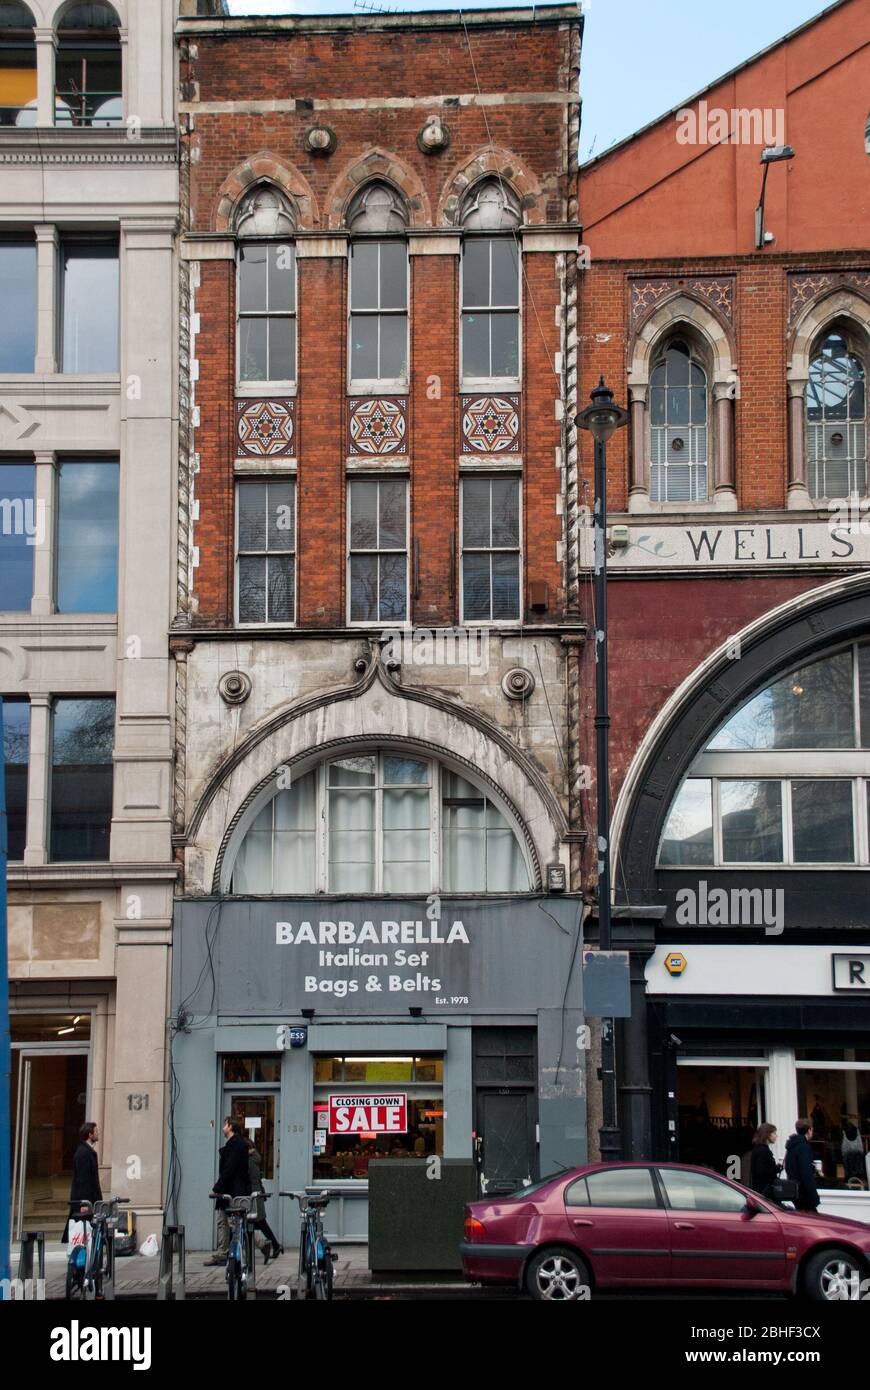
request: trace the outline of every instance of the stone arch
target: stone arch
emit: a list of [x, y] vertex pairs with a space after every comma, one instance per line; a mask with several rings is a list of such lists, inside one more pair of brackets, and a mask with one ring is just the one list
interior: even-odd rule
[[[36, 6], [41, 7], [45, 15], [45, 25], [56, 29], [58, 25], [63, 19], [66, 11], [74, 6], [79, 0], [56, 0], [53, 5], [50, 0], [36, 0]], [[126, 0], [105, 0], [117, 17], [119, 28], [123, 30], [126, 26]], [[30, 9], [36, 14], [36, 9], [30, 0], [26, 0]]]
[[[726, 716], [770, 678], [818, 652], [867, 633], [870, 574], [862, 573], [840, 578], [767, 611], [716, 649], [682, 682], [653, 719], [631, 761], [615, 805], [611, 837], [614, 859], [614, 881], [624, 886], [627, 902], [653, 902], [656, 891], [656, 857], [664, 824], [673, 799], [689, 767]], [[732, 659], [736, 643], [741, 660]]]
[[546, 220], [543, 194], [539, 180], [517, 155], [506, 149], [489, 145], [480, 149], [456, 167], [445, 184], [437, 210], [436, 219], [438, 225], [457, 226], [461, 203], [471, 187], [487, 175], [497, 175], [514, 191], [523, 210], [524, 221], [528, 224], [540, 224]]
[[710, 388], [736, 380], [736, 351], [732, 330], [710, 305], [687, 291], [680, 290], [655, 306], [637, 328], [628, 345], [628, 387], [645, 387], [648, 383], [656, 349], [664, 336], [683, 328], [700, 343], [710, 363]]
[[846, 320], [857, 330], [865, 345], [865, 352], [870, 346], [870, 300], [862, 293], [854, 289], [840, 287], [821, 291], [803, 310], [790, 335], [787, 377], [790, 382], [805, 383], [809, 377], [810, 359], [814, 345], [824, 330], [838, 320]]
[[432, 220], [430, 203], [422, 183], [415, 171], [396, 155], [375, 147], [364, 155], [356, 158], [341, 171], [331, 185], [325, 201], [326, 214], [330, 231], [344, 228], [347, 209], [353, 197], [365, 182], [376, 180], [391, 184], [405, 200], [408, 210], [408, 224], [410, 228], [430, 226]]
[[304, 176], [296, 167], [266, 149], [250, 156], [236, 167], [226, 178], [218, 191], [214, 221], [214, 231], [231, 235], [236, 206], [243, 195], [253, 184], [259, 182], [272, 184], [290, 199], [295, 210], [297, 230], [314, 230], [319, 224], [319, 211], [315, 194]]
[[543, 864], [561, 860], [566, 823], [564, 812], [546, 779], [503, 729], [483, 716], [431, 691], [399, 687], [376, 659], [359, 682], [297, 703], [253, 729], [215, 771], [200, 797], [189, 822], [186, 856], [187, 881], [192, 892], [219, 891], [224, 856], [235, 832], [255, 799], [279, 767], [301, 767], [337, 748], [365, 744], [400, 744], [472, 772], [506, 808], [526, 846], [533, 889], [543, 888]]

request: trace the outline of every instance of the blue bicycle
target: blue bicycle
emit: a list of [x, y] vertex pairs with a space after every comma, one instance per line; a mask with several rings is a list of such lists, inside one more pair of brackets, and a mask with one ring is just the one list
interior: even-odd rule
[[229, 1241], [226, 1264], [227, 1297], [231, 1301], [245, 1301], [250, 1289], [254, 1297], [254, 1250], [253, 1231], [249, 1224], [249, 1218], [253, 1202], [260, 1193], [249, 1196], [225, 1197], [215, 1194], [213, 1199], [220, 1203], [227, 1216], [229, 1228]]
[[70, 1245], [66, 1277], [66, 1300], [103, 1299], [106, 1285], [112, 1286], [114, 1278], [114, 1231], [117, 1224], [118, 1207], [129, 1202], [127, 1198], [115, 1197], [108, 1200], [94, 1203], [80, 1199], [70, 1203], [70, 1219], [88, 1222], [93, 1229], [89, 1250], [87, 1244]]
[[334, 1264], [337, 1258], [323, 1232], [322, 1214], [332, 1196], [330, 1192], [317, 1190], [282, 1192], [278, 1195], [298, 1200], [302, 1219], [299, 1254], [298, 1295], [322, 1301], [332, 1299]]

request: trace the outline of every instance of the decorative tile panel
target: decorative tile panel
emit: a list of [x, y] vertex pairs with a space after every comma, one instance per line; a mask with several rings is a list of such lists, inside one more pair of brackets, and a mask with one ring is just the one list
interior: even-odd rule
[[681, 291], [694, 294], [705, 300], [730, 323], [733, 319], [734, 276], [718, 276], [651, 277], [632, 281], [630, 285], [630, 321], [632, 329], [660, 300]]
[[370, 457], [394, 455], [403, 456], [407, 454], [407, 397], [378, 397], [374, 398], [352, 398], [349, 404], [349, 429], [348, 452], [351, 457], [365, 456]]
[[236, 401], [236, 454], [239, 459], [255, 458], [266, 459], [281, 457], [295, 457], [295, 400], [291, 398], [271, 399], [255, 399], [247, 398]]
[[826, 271], [790, 273], [788, 279], [788, 326], [791, 327], [805, 306], [814, 300], [821, 292], [837, 288], [854, 289], [870, 297], [870, 270], [830, 270]]
[[516, 394], [500, 396], [463, 397], [461, 401], [462, 425], [461, 454], [482, 455], [513, 454], [521, 452], [520, 433], [520, 396]]

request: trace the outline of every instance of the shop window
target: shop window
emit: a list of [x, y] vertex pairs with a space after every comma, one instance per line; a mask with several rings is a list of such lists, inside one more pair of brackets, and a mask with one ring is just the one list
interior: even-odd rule
[[471, 387], [489, 382], [519, 381], [520, 371], [520, 245], [516, 230], [522, 221], [518, 200], [501, 180], [487, 179], [475, 185], [463, 203], [461, 221], [464, 232], [461, 269], [461, 372], [464, 385]]
[[683, 338], [674, 338], [668, 342], [650, 375], [650, 500], [657, 502], [704, 501], [708, 495], [707, 465], [708, 461], [708, 399], [707, 376], [703, 365]]
[[37, 307], [37, 269], [36, 246], [33, 238], [0, 239], [0, 302], [3, 306], [3, 313], [0, 319], [0, 373], [33, 374], [35, 363]]
[[117, 607], [119, 504], [119, 464], [111, 461], [64, 461], [58, 468], [56, 599], [57, 611], [61, 613], [114, 613]]
[[813, 1130], [810, 1142], [816, 1159], [821, 1162], [823, 1178], [831, 1183], [861, 1180], [866, 1185], [868, 1181], [866, 1157], [870, 1150], [870, 1049], [850, 1047], [796, 1049], [798, 1113], [811, 1119]]
[[867, 427], [865, 367], [859, 355], [851, 350], [845, 332], [836, 331], [827, 333], [810, 362], [808, 383], [806, 389], [806, 437], [808, 490], [814, 499], [845, 498], [865, 495], [867, 491]]
[[116, 373], [119, 368], [119, 258], [117, 241], [67, 239], [61, 247], [62, 340], [61, 347], [62, 371], [74, 373]]
[[296, 479], [252, 479], [238, 482], [236, 491], [237, 505], [236, 561], [237, 571], [237, 619], [239, 623], [294, 623], [295, 616]]
[[35, 469], [32, 463], [22, 461], [0, 463], [0, 573], [3, 577], [0, 592], [0, 612], [30, 612], [33, 590], [34, 546], [41, 537], [35, 501]]
[[10, 862], [23, 861], [26, 836], [30, 709], [28, 701], [2, 699], [3, 759], [5, 782], [7, 833], [7, 854]]
[[520, 621], [521, 613], [520, 479], [515, 476], [484, 478], [474, 476], [462, 479], [462, 539], [461, 558], [462, 580], [462, 617], [464, 622]]
[[88, 3], [74, 3], [64, 13], [57, 27], [58, 41], [55, 69], [56, 103], [55, 124], [60, 126], [113, 127], [123, 122], [122, 64], [118, 17], [111, 5], [92, 1]]
[[111, 698], [92, 699], [59, 699], [54, 702], [52, 725], [51, 812], [51, 860], [56, 861], [108, 861], [112, 806], [115, 701]]
[[[383, 1158], [423, 1159], [443, 1153], [444, 1106], [443, 1101], [443, 1059], [439, 1056], [345, 1056], [341, 1057], [317, 1057], [314, 1062], [313, 1149], [313, 1181], [367, 1180], [371, 1164]], [[381, 1093], [386, 1086], [405, 1100], [406, 1128], [398, 1132], [386, 1133], [358, 1130], [351, 1134], [329, 1134], [329, 1098], [339, 1086], [343, 1097], [358, 1095], [361, 1103], [376, 1090]]]
[[260, 186], [245, 197], [236, 216], [236, 233], [239, 238], [237, 278], [237, 314], [238, 318], [237, 377], [239, 385], [250, 389], [280, 386], [292, 387], [296, 379], [297, 323], [296, 252], [292, 238], [295, 228], [294, 213], [287, 199], [272, 187]]
[[741, 864], [828, 865], [870, 864], [866, 806], [870, 803], [870, 644], [863, 641], [802, 664], [767, 685], [728, 717], [695, 760], [669, 809], [659, 851], [660, 867], [717, 866]]
[[408, 256], [406, 239], [407, 213], [403, 200], [385, 183], [368, 184], [355, 198], [348, 211], [347, 224], [351, 234], [350, 253], [349, 340], [349, 377], [351, 389], [355, 391], [407, 386], [408, 376]]
[[37, 85], [36, 50], [33, 33], [34, 20], [28, 6], [15, 0], [5, 0], [0, 9], [0, 126], [14, 126], [35, 125], [36, 119]]
[[[381, 751], [336, 758], [293, 779], [291, 786], [279, 789], [264, 802], [243, 833], [236, 853], [229, 856], [233, 894], [372, 893], [420, 896], [440, 887], [449, 892], [526, 892], [529, 888], [528, 868], [518, 834], [499, 807], [480, 787], [436, 763], [397, 752]], [[433, 808], [441, 802], [440, 830]]]
[[408, 617], [408, 516], [408, 485], [406, 480], [393, 478], [373, 479], [354, 478], [348, 484], [348, 567], [349, 619], [351, 623], [403, 623]]
[[223, 1080], [229, 1083], [280, 1083], [281, 1063], [280, 1057], [270, 1055], [260, 1056], [248, 1056], [230, 1055], [223, 1058]]

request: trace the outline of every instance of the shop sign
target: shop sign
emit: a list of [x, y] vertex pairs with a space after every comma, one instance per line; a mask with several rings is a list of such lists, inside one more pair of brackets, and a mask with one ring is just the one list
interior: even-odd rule
[[404, 1093], [362, 1095], [358, 1094], [328, 1095], [329, 1131], [331, 1135], [394, 1133], [407, 1133], [407, 1097]]
[[[829, 521], [742, 525], [729, 523], [700, 525], [653, 524], [640, 518], [630, 518], [627, 544], [621, 545], [608, 555], [608, 568], [616, 570], [645, 568], [716, 569], [737, 569], [751, 567], [850, 565], [866, 566], [870, 561], [870, 513], [864, 513], [857, 520], [844, 508], [835, 512]], [[588, 528], [582, 534], [583, 564], [592, 565], [592, 532]]]

